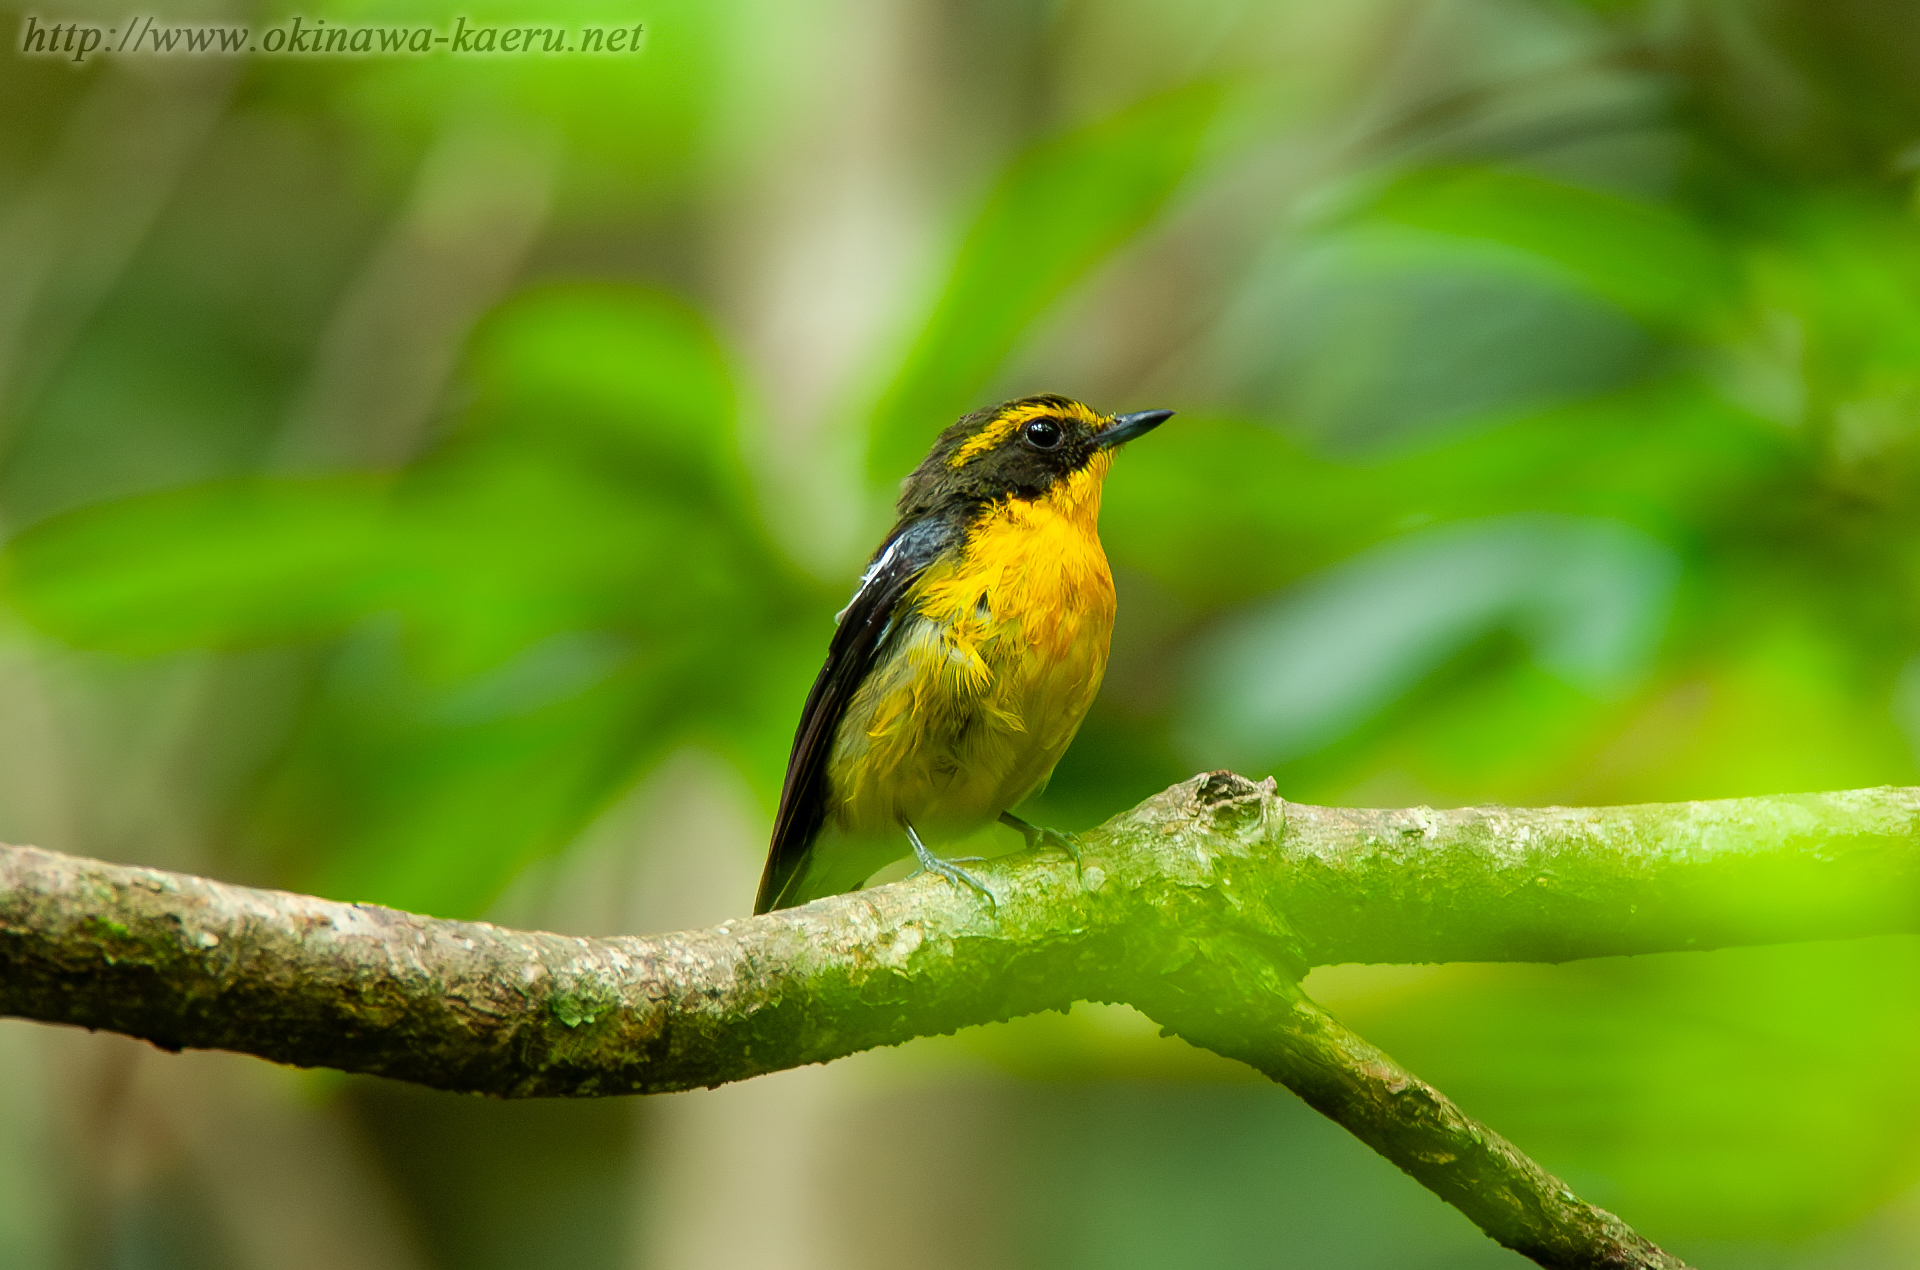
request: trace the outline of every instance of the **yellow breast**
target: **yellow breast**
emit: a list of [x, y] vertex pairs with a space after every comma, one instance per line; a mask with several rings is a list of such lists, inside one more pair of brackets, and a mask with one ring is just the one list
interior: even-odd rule
[[1096, 532], [1101, 487], [1112, 456], [1101, 451], [1085, 470], [1058, 482], [1042, 500], [1008, 500], [989, 509], [971, 526], [964, 551], [931, 567], [918, 583], [886, 652], [850, 705], [828, 763], [828, 819], [843, 832], [859, 835], [896, 834], [903, 816], [925, 834], [951, 838], [987, 822], [1042, 788], [1096, 696], [1106, 663], [1116, 607], [1111, 575]]

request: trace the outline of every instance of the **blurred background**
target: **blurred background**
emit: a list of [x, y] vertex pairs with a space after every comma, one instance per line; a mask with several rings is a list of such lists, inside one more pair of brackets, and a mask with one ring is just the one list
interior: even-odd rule
[[[1920, 9], [1890, 0], [985, 0], [587, 0], [547, 4], [542, 22], [647, 24], [639, 56], [61, 60], [0, 56], [0, 838], [447, 915], [597, 934], [699, 926], [748, 912], [793, 724], [839, 607], [887, 522], [891, 492], [940, 426], [974, 406], [1034, 390], [1180, 415], [1117, 464], [1103, 521], [1122, 604], [1105, 691], [1033, 819], [1081, 829], [1204, 767], [1274, 775], [1287, 798], [1343, 804], [1617, 803], [1920, 782]], [[1523, 1264], [1289, 1095], [1116, 1009], [1078, 1009], [712, 1091], [642, 1100], [507, 1105], [12, 1022], [0, 1024], [0, 1264], [25, 1270], [844, 1267], [1473, 1267]], [[1592, 1198], [1704, 1267], [1880, 1267], [1920, 1263], [1920, 943], [1891, 939], [1566, 965], [1326, 968], [1309, 991]], [[344, 0], [301, 12], [336, 22], [453, 23], [425, 0]], [[292, 11], [206, 4], [161, 19], [279, 22]], [[475, 0], [471, 22], [527, 18], [514, 5]], [[122, 19], [77, 2], [40, 21]]]

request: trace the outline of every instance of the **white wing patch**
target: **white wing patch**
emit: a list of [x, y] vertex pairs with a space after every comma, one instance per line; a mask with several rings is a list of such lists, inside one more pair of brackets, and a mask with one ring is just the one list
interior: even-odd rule
[[854, 593], [845, 607], [834, 615], [834, 622], [837, 627], [850, 610], [858, 603], [861, 596], [877, 576], [881, 573], [894, 557], [901, 543], [907, 535], [902, 534], [889, 544], [879, 557], [874, 561], [862, 575]]

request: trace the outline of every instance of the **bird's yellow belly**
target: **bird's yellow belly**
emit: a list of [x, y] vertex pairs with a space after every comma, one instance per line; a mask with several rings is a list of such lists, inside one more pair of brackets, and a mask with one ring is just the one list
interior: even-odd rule
[[834, 829], [854, 837], [899, 838], [903, 819], [930, 839], [964, 836], [1043, 787], [1097, 693], [1106, 664], [1115, 608], [1111, 577], [1097, 538], [1074, 518], [1027, 505], [975, 530], [963, 558], [931, 569], [915, 589], [913, 603], [841, 722], [829, 760], [827, 818]]

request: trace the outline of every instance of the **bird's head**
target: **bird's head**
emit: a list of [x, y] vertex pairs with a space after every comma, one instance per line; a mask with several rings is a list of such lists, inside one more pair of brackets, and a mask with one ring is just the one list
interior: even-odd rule
[[1116, 447], [1153, 429], [1172, 415], [1170, 410], [1152, 410], [1123, 415], [1102, 415], [1076, 401], [1055, 394], [1022, 398], [969, 414], [942, 432], [929, 453], [905, 481], [898, 509], [902, 520], [955, 508], [974, 508], [1011, 499], [1026, 501], [1050, 500], [1097, 512], [1099, 490]]

